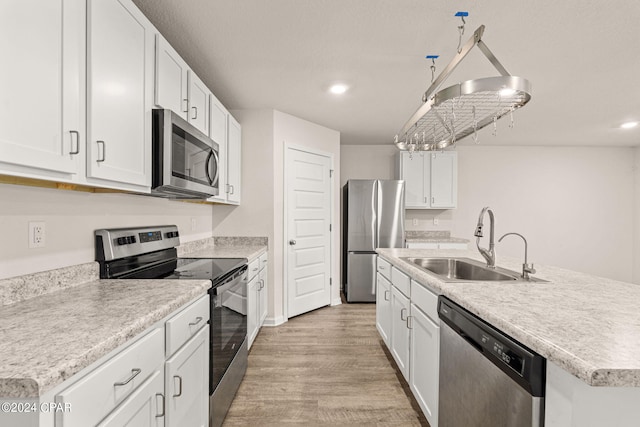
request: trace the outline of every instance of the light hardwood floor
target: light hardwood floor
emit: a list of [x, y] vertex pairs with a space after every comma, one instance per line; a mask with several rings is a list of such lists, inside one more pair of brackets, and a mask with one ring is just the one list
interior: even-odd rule
[[343, 304], [335, 307], [327, 307], [291, 319], [283, 325], [276, 327], [263, 327], [250, 350], [248, 369], [223, 426], [290, 426], [294, 425], [315, 426], [429, 426], [380, 338], [375, 326], [375, 304]]

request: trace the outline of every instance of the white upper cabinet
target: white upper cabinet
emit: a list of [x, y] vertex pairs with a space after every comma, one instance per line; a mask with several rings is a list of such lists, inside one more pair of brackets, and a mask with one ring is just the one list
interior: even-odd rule
[[230, 115], [228, 117], [228, 127], [227, 166], [227, 199], [229, 203], [240, 204], [241, 198], [241, 128], [239, 123]]
[[205, 134], [209, 136], [209, 106], [210, 102], [209, 97], [211, 93], [209, 89], [204, 84], [192, 70], [188, 70], [188, 93], [189, 105], [188, 118], [189, 122]]
[[155, 67], [156, 71], [155, 90], [155, 103], [158, 107], [171, 110], [186, 120], [189, 106], [188, 103], [188, 72], [189, 68], [187, 64], [165, 39], [160, 34], [156, 34], [156, 54], [155, 58], [156, 62]]
[[228, 134], [228, 117], [229, 113], [219, 100], [212, 93], [210, 96], [210, 136], [219, 146], [219, 172], [218, 176], [219, 194], [209, 199], [210, 201], [223, 202], [227, 202], [227, 176], [227, 156]]
[[448, 209], [457, 207], [457, 151], [444, 151], [442, 152], [416, 152], [411, 155], [409, 152], [399, 152], [398, 157], [398, 179], [405, 179], [405, 209]]
[[0, 3], [0, 52], [5, 61], [0, 70], [0, 172], [12, 171], [24, 175], [31, 175], [29, 167], [67, 174], [77, 174], [80, 170], [85, 141], [83, 115], [85, 51], [84, 17], [85, 11], [84, 2], [79, 0], [44, 0], [40, 1], [4, 0]]
[[91, 177], [150, 188], [151, 134], [151, 115], [153, 87], [153, 58], [155, 29], [143, 14], [128, 0], [89, 0], [87, 29], [88, 37], [88, 66], [87, 75], [89, 92], [87, 109], [88, 137], [88, 154], [87, 175]]

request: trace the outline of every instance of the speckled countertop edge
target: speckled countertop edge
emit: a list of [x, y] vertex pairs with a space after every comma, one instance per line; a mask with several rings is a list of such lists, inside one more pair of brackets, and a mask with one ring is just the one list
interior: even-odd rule
[[[640, 387], [640, 359], [636, 358], [640, 351], [640, 316], [636, 307], [640, 297], [640, 286], [562, 269], [557, 267], [536, 265], [537, 272], [535, 276], [549, 282], [517, 282], [513, 283], [483, 282], [447, 283], [424, 271], [401, 257], [464, 257], [481, 260], [477, 252], [465, 250], [377, 249], [379, 255], [416, 280], [436, 293], [446, 296], [463, 307], [532, 349], [591, 386], [626, 387]], [[521, 261], [501, 256], [497, 261], [498, 266], [517, 271], [521, 269]]]
[[178, 249], [178, 254], [180, 257], [203, 258], [246, 258], [250, 262], [264, 253], [268, 250], [268, 237], [233, 237], [223, 236], [192, 242], [182, 245]]
[[205, 295], [211, 284], [209, 280], [99, 280], [33, 298], [3, 307], [0, 313], [0, 355], [0, 398], [29, 398], [38, 397], [144, 331], [160, 320], [196, 298]]

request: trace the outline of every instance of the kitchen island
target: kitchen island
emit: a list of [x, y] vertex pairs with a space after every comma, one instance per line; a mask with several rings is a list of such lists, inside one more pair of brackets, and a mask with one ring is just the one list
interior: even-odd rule
[[[401, 257], [461, 257], [482, 260], [477, 251], [451, 250], [377, 249], [379, 256], [410, 277], [436, 294], [445, 296], [543, 356], [547, 359], [546, 426], [606, 425], [598, 423], [606, 421], [610, 425], [637, 425], [640, 415], [636, 404], [640, 397], [640, 315], [636, 305], [640, 299], [640, 286], [549, 266], [536, 265], [537, 272], [534, 276], [547, 282], [465, 282], [447, 283]], [[517, 272], [521, 270], [521, 260], [499, 256], [496, 265]]]

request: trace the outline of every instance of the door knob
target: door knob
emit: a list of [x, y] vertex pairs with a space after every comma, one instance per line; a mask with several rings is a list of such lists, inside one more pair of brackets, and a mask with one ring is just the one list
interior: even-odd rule
[[289, 243], [291, 245], [296, 245], [296, 240], [290, 240]]

